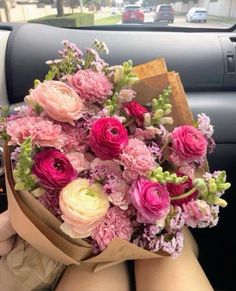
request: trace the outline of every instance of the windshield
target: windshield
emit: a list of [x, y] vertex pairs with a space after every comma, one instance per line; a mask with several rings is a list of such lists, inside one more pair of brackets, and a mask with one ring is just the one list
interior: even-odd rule
[[204, 28], [228, 28], [236, 24], [236, 0], [209, 0], [181, 1], [141, 0], [137, 1], [133, 0], [125, 1], [127, 0], [0, 0], [0, 22], [28, 22], [39, 23], [62, 27], [76, 27], [98, 25], [112, 25], [121, 24], [128, 25], [133, 24], [141, 25], [146, 24], [154, 26], [170, 26]]

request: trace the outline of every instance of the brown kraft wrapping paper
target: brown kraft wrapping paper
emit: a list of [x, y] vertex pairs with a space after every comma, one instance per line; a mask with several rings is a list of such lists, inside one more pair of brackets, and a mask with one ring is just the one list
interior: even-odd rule
[[[156, 253], [150, 252], [119, 238], [115, 238], [101, 254], [94, 256], [92, 252], [92, 246], [83, 240], [70, 238], [60, 230], [60, 222], [28, 192], [14, 190], [14, 181], [12, 175], [10, 156], [10, 149], [5, 143], [4, 152], [4, 158], [6, 173], [6, 183], [10, 217], [12, 225], [18, 234], [26, 241], [43, 254], [66, 265], [74, 264], [90, 272], [94, 272], [122, 261], [128, 260], [156, 258], [169, 255], [161, 251]], [[134, 70], [139, 76], [141, 81], [133, 87], [137, 93], [137, 102], [145, 103], [155, 98], [167, 87], [171, 85], [172, 91], [171, 99], [172, 107], [172, 116], [175, 122], [173, 126], [178, 126], [184, 124], [192, 124], [193, 120], [192, 116], [182, 84], [178, 74], [174, 72], [167, 72], [166, 65], [164, 59], [160, 59], [135, 67]]]

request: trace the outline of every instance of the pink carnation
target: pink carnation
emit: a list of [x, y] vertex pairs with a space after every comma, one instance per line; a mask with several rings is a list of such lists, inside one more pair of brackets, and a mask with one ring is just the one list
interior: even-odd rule
[[70, 152], [66, 154], [66, 156], [69, 160], [75, 170], [79, 173], [85, 170], [85, 169], [89, 169], [89, 163], [85, 158], [83, 153], [74, 151], [75, 152]]
[[62, 129], [60, 125], [55, 124], [51, 121], [40, 116], [27, 116], [9, 120], [7, 124], [7, 134], [11, 137], [11, 141], [8, 143], [11, 145], [21, 144], [29, 135], [32, 139], [33, 143], [41, 147], [54, 147], [58, 149], [62, 148], [65, 143], [65, 139], [62, 133]]
[[120, 157], [121, 163], [124, 167], [124, 177], [128, 182], [132, 182], [138, 178], [138, 176], [142, 176], [154, 168], [155, 168], [156, 164], [155, 160], [150, 151], [143, 141], [133, 138], [134, 139], [130, 139], [128, 145], [124, 148], [122, 153]]
[[67, 79], [71, 87], [79, 94], [81, 98], [87, 101], [93, 102], [98, 101], [102, 101], [112, 94], [112, 85], [105, 75], [101, 72], [95, 72], [90, 69], [86, 69], [88, 70], [80, 70], [74, 75], [67, 76]]
[[101, 251], [105, 249], [108, 244], [116, 237], [129, 241], [131, 237], [133, 230], [130, 219], [128, 217], [125, 211], [122, 211], [120, 208], [116, 207], [111, 207], [108, 211], [108, 212], [99, 225], [93, 230], [91, 235], [92, 239], [96, 240]]
[[184, 213], [183, 214], [187, 225], [193, 228], [197, 227], [199, 224], [203, 223], [210, 224], [210, 223], [212, 219], [211, 211], [211, 207], [203, 200], [194, 200], [196, 201], [191, 201], [186, 204], [183, 204], [182, 207], [184, 211]]

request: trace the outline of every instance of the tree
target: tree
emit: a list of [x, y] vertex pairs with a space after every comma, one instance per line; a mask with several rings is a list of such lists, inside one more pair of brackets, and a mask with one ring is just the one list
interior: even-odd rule
[[64, 16], [64, 10], [63, 6], [64, 4], [64, 0], [57, 0], [56, 4], [57, 10], [57, 17], [61, 17]]
[[6, 21], [9, 22], [11, 21], [10, 17], [10, 13], [9, 2], [6, 0], [4, 0], [2, 1], [4, 10], [5, 11]]

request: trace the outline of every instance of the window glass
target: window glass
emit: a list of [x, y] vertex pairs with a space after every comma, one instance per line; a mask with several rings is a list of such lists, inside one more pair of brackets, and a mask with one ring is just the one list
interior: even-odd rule
[[[141, 25], [146, 24], [154, 26], [170, 26], [204, 28], [227, 28], [236, 24], [236, 0], [190, 0], [177, 1], [171, 0], [141, 0], [137, 1], [133, 0], [0, 0], [0, 22], [15, 22], [22, 23], [26, 22], [39, 23], [62, 27], [72, 27], [102, 25], [131, 25], [129, 23]], [[126, 11], [134, 11], [138, 9], [140, 14], [139, 18], [132, 18], [132, 22], [123, 16]], [[198, 19], [197, 15], [203, 17]], [[195, 14], [194, 18], [191, 14]]]

